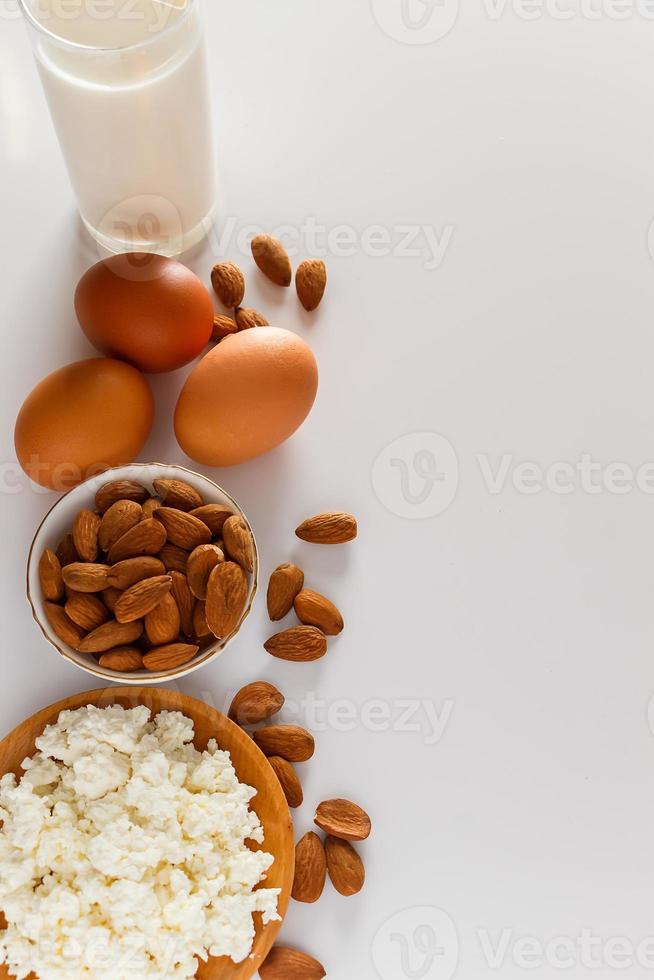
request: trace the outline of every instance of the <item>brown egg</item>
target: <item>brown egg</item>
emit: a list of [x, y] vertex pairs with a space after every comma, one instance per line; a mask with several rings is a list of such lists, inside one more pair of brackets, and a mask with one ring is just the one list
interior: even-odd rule
[[127, 253], [99, 262], [86, 272], [78, 284], [75, 297], [75, 308], [82, 329], [92, 344], [105, 355], [121, 359], [148, 373], [172, 371], [190, 362], [202, 351], [208, 342], [213, 328], [213, 304], [207, 289], [193, 272], [175, 260], [145, 253]]
[[272, 326], [247, 330], [227, 337], [194, 368], [180, 394], [175, 413], [175, 431], [180, 446], [194, 461], [211, 466], [229, 466], [251, 459], [275, 447], [291, 436], [308, 415], [316, 396], [318, 381], [317, 365], [311, 350], [298, 335]]
[[15, 449], [21, 466], [34, 482], [54, 490], [65, 490], [110, 467], [131, 463], [142, 449], [151, 429], [154, 415], [154, 403], [148, 384], [140, 372], [124, 362], [102, 358], [73, 363], [56, 371], [39, 383], [26, 399], [19, 413], [15, 428]]

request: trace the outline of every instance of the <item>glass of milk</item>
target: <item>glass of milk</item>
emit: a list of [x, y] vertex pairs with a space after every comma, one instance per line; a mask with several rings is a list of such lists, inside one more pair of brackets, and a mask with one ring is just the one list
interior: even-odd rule
[[210, 228], [216, 200], [216, 172], [205, 45], [200, 0], [21, 0], [42, 82], [84, 223], [93, 237], [110, 252], [150, 251], [176, 256], [200, 241]]

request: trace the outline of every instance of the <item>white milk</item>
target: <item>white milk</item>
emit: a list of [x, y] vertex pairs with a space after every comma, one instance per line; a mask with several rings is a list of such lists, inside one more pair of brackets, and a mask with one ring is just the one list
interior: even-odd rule
[[207, 230], [215, 204], [216, 184], [206, 59], [201, 17], [196, 0], [73, 0], [33, 0], [30, 9], [49, 35], [33, 30], [35, 53], [45, 92], [84, 222], [96, 239], [113, 251], [138, 248], [176, 255], [199, 240]]

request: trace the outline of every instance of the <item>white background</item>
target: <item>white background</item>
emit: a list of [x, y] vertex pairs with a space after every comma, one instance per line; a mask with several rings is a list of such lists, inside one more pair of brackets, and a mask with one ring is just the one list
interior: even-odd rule
[[[652, 966], [596, 946], [594, 971], [577, 956], [566, 972], [552, 959], [530, 972], [512, 956], [517, 937], [577, 939], [585, 927], [604, 942], [626, 936], [634, 945], [654, 933], [654, 744], [647, 709], [654, 687], [654, 528], [651, 492], [520, 492], [509, 477], [500, 493], [490, 493], [477, 457], [496, 470], [503, 455], [544, 468], [558, 461], [626, 462], [635, 469], [654, 458], [654, 266], [647, 233], [654, 214], [654, 23], [630, 5], [580, 10], [570, 1], [571, 18], [531, 5], [531, 20], [514, 7], [468, 2], [459, 12], [446, 0], [422, 30], [402, 28], [401, 0], [212, 0], [208, 20], [223, 202], [219, 233], [229, 226], [348, 225], [360, 236], [351, 256], [328, 253], [329, 296], [313, 318], [256, 274], [234, 239], [200, 250], [189, 262], [204, 280], [218, 259], [234, 258], [248, 271], [248, 301], [308, 340], [320, 361], [321, 387], [313, 415], [287, 446], [231, 471], [206, 471], [238, 498], [256, 527], [265, 577], [279, 561], [298, 560], [311, 583], [341, 605], [348, 625], [323, 662], [305, 667], [273, 662], [261, 647], [270, 630], [262, 600], [241, 638], [220, 661], [179, 685], [221, 707], [236, 688], [253, 679], [272, 679], [289, 698], [288, 721], [306, 716], [291, 707], [309, 692], [333, 709], [320, 711], [317, 757], [302, 769], [307, 804], [297, 817], [298, 836], [310, 828], [314, 803], [335, 794], [353, 797], [371, 811], [375, 833], [363, 848], [369, 880], [363, 895], [345, 901], [328, 888], [318, 907], [292, 906], [282, 936], [320, 958], [335, 980], [441, 980], [482, 978], [651, 976]], [[22, 25], [9, 13], [0, 21], [2, 441], [2, 646], [0, 708], [4, 732], [46, 703], [94, 685], [92, 679], [59, 661], [32, 624], [22, 582], [26, 553], [37, 522], [55, 498], [30, 489], [13, 464], [12, 428], [17, 409], [34, 383], [58, 366], [93, 353], [75, 323], [72, 300], [76, 280], [97, 255], [81, 231]], [[292, 530], [304, 516], [335, 507], [354, 511], [362, 529], [357, 544], [327, 551], [296, 542]], [[436, 236], [450, 235], [443, 260], [435, 269], [422, 237], [422, 255], [373, 254], [361, 232], [381, 224], [397, 246], [399, 225], [428, 226]], [[154, 380], [159, 421], [141, 458], [186, 463], [172, 436], [171, 413], [186, 372]], [[439, 456], [445, 479], [432, 485], [419, 476], [434, 438], [413, 433], [441, 433], [454, 448], [460, 474], [455, 499], [438, 517], [439, 494], [457, 486], [451, 454]], [[510, 937], [506, 960], [495, 971], [484, 956], [479, 930]], [[417, 704], [421, 731], [400, 731], [396, 720], [406, 699]], [[433, 738], [423, 699], [431, 711], [452, 710], [441, 738]], [[420, 953], [430, 924], [437, 926], [441, 956]], [[357, 714], [349, 732], [334, 713], [345, 699]], [[384, 723], [366, 710], [380, 700], [393, 719]], [[405, 438], [373, 466], [385, 446]]]

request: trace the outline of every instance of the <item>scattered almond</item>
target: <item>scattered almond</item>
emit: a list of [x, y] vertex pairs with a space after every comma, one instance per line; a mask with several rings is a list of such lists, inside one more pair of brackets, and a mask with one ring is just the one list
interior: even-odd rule
[[259, 269], [274, 283], [279, 286], [286, 287], [290, 286], [292, 279], [292, 270], [289, 257], [284, 247], [280, 241], [267, 234], [262, 234], [255, 237], [251, 244], [253, 257]]
[[168, 574], [145, 579], [137, 583], [126, 590], [116, 604], [115, 617], [119, 623], [130, 623], [141, 619], [154, 609], [170, 591], [173, 582]]
[[321, 829], [331, 836], [344, 840], [353, 841], [361, 841], [367, 839], [371, 832], [371, 822], [369, 817], [362, 808], [348, 800], [340, 799], [335, 799], [321, 803], [317, 810], [314, 821]]
[[328, 836], [325, 844], [328, 872], [333, 885], [340, 894], [347, 897], [355, 895], [361, 891], [365, 883], [365, 868], [362, 860], [357, 852], [349, 842], [332, 836]]
[[56, 555], [62, 568], [68, 565], [79, 561], [80, 557], [77, 553], [74, 545], [72, 533], [67, 533], [59, 544], [56, 550]]
[[349, 542], [357, 537], [357, 523], [354, 517], [346, 513], [338, 513], [334, 512], [317, 515], [303, 522], [296, 530], [296, 535], [302, 540], [313, 543], [330, 545]]
[[153, 481], [155, 490], [166, 507], [175, 508], [184, 511], [189, 511], [203, 506], [204, 502], [201, 495], [195, 488], [183, 481], [172, 479], [159, 479]]
[[96, 508], [102, 515], [111, 506], [119, 500], [130, 500], [141, 504], [145, 502], [150, 495], [146, 488], [136, 482], [127, 480], [121, 480], [112, 482], [104, 485], [97, 491], [95, 499]]
[[162, 524], [166, 531], [168, 542], [190, 552], [202, 544], [210, 543], [212, 535], [206, 524], [189, 513], [171, 507], [163, 506], [155, 511], [154, 519]]
[[254, 725], [268, 720], [280, 711], [285, 701], [284, 696], [271, 684], [262, 681], [252, 683], [242, 688], [234, 697], [229, 712], [229, 717], [240, 725]]
[[255, 310], [250, 308], [237, 308], [235, 314], [235, 318], [238, 330], [240, 331], [257, 327], [268, 326], [269, 322], [266, 318]]
[[111, 620], [87, 635], [77, 647], [80, 653], [94, 654], [107, 652], [114, 648], [129, 645], [140, 638], [143, 632], [143, 626], [141, 622], [120, 623], [115, 620]]
[[194, 636], [193, 616], [195, 604], [195, 599], [192, 594], [185, 575], [177, 571], [171, 571], [172, 589], [172, 593], [175, 599], [179, 612], [181, 629], [186, 637], [190, 637]]
[[44, 602], [44, 609], [47, 621], [59, 639], [76, 650], [82, 641], [85, 633], [74, 623], [70, 620], [63, 607], [52, 602]]
[[315, 626], [325, 634], [330, 636], [339, 634], [344, 629], [344, 622], [341, 614], [335, 605], [325, 597], [313, 590], [303, 589], [297, 596], [294, 603], [295, 612], [299, 620], [304, 624]]
[[222, 530], [224, 544], [229, 557], [251, 573], [254, 567], [254, 546], [251, 532], [242, 517], [235, 515], [226, 520]]
[[245, 281], [242, 271], [233, 263], [227, 262], [215, 265], [212, 271], [211, 278], [213, 288], [221, 302], [226, 308], [231, 309], [238, 307], [242, 303], [245, 293]]
[[109, 585], [108, 578], [110, 569], [108, 565], [91, 563], [83, 563], [79, 562], [65, 566], [62, 571], [63, 578], [67, 587], [77, 592], [92, 593], [100, 592]]
[[105, 512], [100, 525], [98, 537], [98, 542], [101, 549], [106, 552], [128, 531], [143, 520], [144, 512], [140, 504], [134, 501], [126, 500], [119, 500]]
[[133, 672], [142, 670], [143, 666], [143, 656], [140, 650], [134, 647], [119, 647], [99, 656], [99, 666], [112, 670], [123, 672]]
[[315, 959], [304, 953], [289, 947], [275, 946], [259, 969], [260, 980], [321, 980], [327, 975], [322, 965]]
[[225, 562], [216, 566], [211, 573], [208, 581], [206, 605], [206, 617], [209, 627], [214, 635], [219, 638], [225, 638], [231, 634], [238, 625], [246, 605], [248, 593], [248, 581], [242, 568], [234, 562]]
[[225, 521], [232, 515], [232, 511], [220, 504], [208, 504], [193, 510], [191, 514], [206, 524], [213, 536], [217, 537], [221, 534]]
[[287, 800], [289, 807], [293, 808], [297, 808], [301, 806], [303, 802], [304, 796], [301, 784], [294, 767], [291, 763], [279, 756], [272, 756], [267, 759], [276, 774]]
[[44, 598], [49, 601], [56, 602], [62, 599], [64, 595], [64, 583], [61, 564], [59, 559], [55, 553], [50, 549], [46, 549], [43, 553], [39, 562], [39, 577], [40, 585]]
[[[154, 517], [143, 521], [128, 531], [114, 543], [109, 552], [108, 557], [109, 564], [113, 565], [126, 559], [143, 556], [153, 556], [158, 554], [166, 542], [166, 532], [162, 523]], [[154, 511], [157, 516], [163, 508]]]
[[289, 762], [304, 762], [309, 760], [315, 752], [315, 741], [312, 735], [306, 730], [298, 726], [286, 725], [276, 725], [263, 728], [256, 731], [253, 736], [256, 743], [263, 752], [269, 757], [278, 756]]
[[189, 556], [187, 565], [186, 574], [190, 590], [197, 599], [206, 600], [207, 596], [207, 586], [210, 575], [214, 568], [226, 559], [221, 549], [212, 544], [198, 546]]
[[121, 590], [125, 590], [145, 579], [163, 575], [166, 569], [162, 561], [158, 558], [150, 556], [144, 556], [123, 560], [110, 568], [107, 579], [109, 587]]
[[65, 610], [69, 618], [86, 633], [91, 632], [112, 617], [105, 604], [95, 595], [82, 593], [71, 593], [65, 605]]
[[319, 900], [324, 890], [327, 873], [327, 863], [325, 849], [321, 840], [315, 832], [309, 832], [296, 844], [295, 855], [295, 873], [292, 891], [292, 898], [302, 903], [312, 904]]
[[168, 593], [152, 611], [146, 614], [144, 620], [145, 634], [149, 642], [154, 646], [158, 646], [171, 643], [178, 639], [181, 627], [180, 613], [173, 595]]
[[269, 616], [272, 621], [278, 621], [284, 618], [293, 607], [294, 600], [304, 585], [304, 572], [294, 564], [287, 563], [277, 567], [270, 577], [267, 595], [267, 604]]
[[154, 648], [143, 657], [143, 665], [150, 671], [156, 672], [172, 670], [187, 663], [193, 659], [199, 651], [199, 647], [195, 645], [178, 643]]
[[73, 526], [73, 541], [80, 559], [87, 562], [95, 562], [98, 556], [98, 538], [101, 519], [96, 513], [86, 509], [77, 513]]
[[309, 312], [314, 311], [320, 304], [324, 295], [327, 283], [327, 272], [325, 264], [322, 260], [310, 259], [302, 262], [296, 271], [296, 288], [298, 296], [304, 308]]
[[313, 662], [323, 657], [327, 651], [327, 641], [325, 635], [315, 626], [302, 626], [294, 627], [274, 635], [268, 639], [264, 645], [266, 651], [276, 658], [293, 662]]
[[219, 342], [228, 336], [237, 332], [238, 328], [236, 323], [232, 318], [225, 315], [215, 314], [213, 323], [212, 340], [215, 342]]
[[160, 550], [158, 557], [163, 563], [167, 571], [177, 571], [186, 574], [188, 560], [190, 552], [175, 545], [168, 543]]

